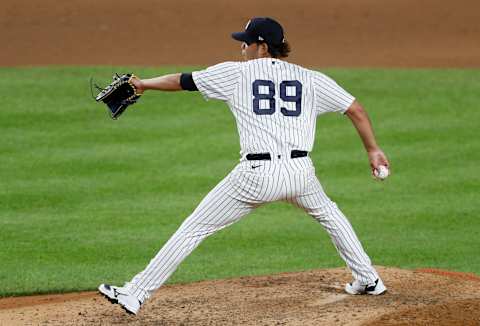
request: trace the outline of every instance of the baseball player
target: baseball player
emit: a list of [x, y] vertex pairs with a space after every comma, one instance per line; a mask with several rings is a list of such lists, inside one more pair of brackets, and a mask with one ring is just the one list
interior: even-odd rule
[[111, 301], [119, 304], [129, 313], [137, 314], [142, 304], [168, 279], [178, 266], [203, 240], [216, 232], [233, 224], [262, 204], [278, 201], [287, 201], [302, 209], [320, 223], [328, 233], [341, 257], [352, 272], [353, 282], [345, 285], [345, 291], [350, 294], [363, 294], [378, 295], [385, 292], [386, 288], [363, 248], [349, 222], [337, 206], [325, 193], [315, 174], [315, 170], [309, 154], [313, 148], [317, 116], [329, 112], [337, 112], [345, 115], [351, 120], [364, 144], [372, 170], [377, 169], [381, 165], [388, 167], [389, 163], [385, 155], [378, 146], [367, 114], [355, 98], [325, 75], [282, 60], [289, 55], [290, 47], [285, 40], [282, 26], [270, 17], [251, 18], [242, 32], [233, 33], [232, 37], [242, 43], [243, 62], [224, 62], [200, 71], [167, 75], [151, 79], [134, 79], [133, 83], [141, 94], [146, 90], [175, 91], [185, 90], [198, 91], [207, 99], [217, 99], [225, 102], [235, 117], [241, 144], [240, 163], [207, 195], [150, 262], [147, 267], [122, 287], [101, 284], [98, 290]]

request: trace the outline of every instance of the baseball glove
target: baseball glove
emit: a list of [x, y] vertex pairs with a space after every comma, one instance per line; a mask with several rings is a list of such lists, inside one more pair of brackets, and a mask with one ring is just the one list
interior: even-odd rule
[[124, 74], [122, 75], [114, 74], [112, 83], [104, 88], [99, 87], [95, 85], [99, 92], [95, 99], [97, 102], [102, 101], [107, 105], [110, 111], [112, 119], [117, 119], [126, 110], [128, 106], [134, 104], [138, 99], [142, 95], [138, 93], [136, 88], [131, 81], [132, 78], [136, 78], [136, 76], [132, 74]]

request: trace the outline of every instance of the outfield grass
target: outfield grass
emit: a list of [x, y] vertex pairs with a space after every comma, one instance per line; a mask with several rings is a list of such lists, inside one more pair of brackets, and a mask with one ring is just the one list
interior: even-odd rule
[[[82, 67], [57, 67], [53, 68], [1, 68], [0, 91], [2, 102], [0, 113], [0, 296], [93, 289], [102, 282], [122, 283], [141, 270], [209, 190], [236, 165], [239, 149], [237, 133], [232, 115], [222, 102], [204, 101], [199, 93], [148, 93], [118, 121], [109, 120], [104, 107], [91, 100], [88, 79], [92, 74], [106, 81], [113, 71], [134, 71], [146, 77], [189, 68]], [[393, 174], [385, 183], [374, 182], [369, 175], [368, 163], [360, 142], [348, 119], [338, 115], [325, 115], [318, 120], [317, 141], [313, 155], [318, 175], [329, 194], [349, 217], [375, 264], [407, 268], [436, 267], [480, 274], [479, 178], [480, 142], [478, 138], [480, 70], [326, 70], [357, 97], [369, 111], [380, 143], [391, 160]], [[237, 224], [206, 240], [180, 267], [169, 282], [187, 282], [204, 279], [343, 266], [323, 229], [302, 212], [283, 203], [276, 203], [259, 209]]]

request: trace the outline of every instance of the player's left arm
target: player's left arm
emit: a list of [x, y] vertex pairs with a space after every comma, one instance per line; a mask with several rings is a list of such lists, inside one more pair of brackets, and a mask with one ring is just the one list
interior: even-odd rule
[[142, 94], [146, 90], [175, 91], [187, 90], [188, 91], [199, 91], [208, 99], [217, 99], [226, 101], [231, 98], [239, 77], [239, 63], [235, 62], [224, 62], [196, 72], [188, 73], [178, 73], [161, 76], [149, 79], [143, 79], [133, 78], [132, 82], [136, 88], [138, 94]]
[[390, 165], [386, 156], [377, 144], [372, 125], [368, 115], [364, 108], [363, 108], [359, 102], [355, 100], [346, 111], [345, 113], [349, 118], [356, 129], [361, 139], [368, 154], [369, 159], [372, 170], [377, 168], [381, 165], [386, 165], [389, 169]]
[[193, 91], [198, 90], [192, 78], [192, 73], [176, 73], [174, 74], [170, 74], [149, 79], [143, 79], [133, 78], [132, 82], [136, 88], [138, 93], [141, 94], [146, 90], [173, 91], [177, 91], [186, 90]]

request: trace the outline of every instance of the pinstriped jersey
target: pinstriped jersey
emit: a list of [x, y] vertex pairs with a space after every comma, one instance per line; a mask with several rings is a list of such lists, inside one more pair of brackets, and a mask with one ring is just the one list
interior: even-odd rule
[[193, 72], [192, 77], [198, 89], [206, 99], [217, 99], [226, 102], [235, 118], [240, 139], [241, 153], [242, 157], [249, 153], [261, 153], [284, 154], [294, 150], [312, 151], [314, 141], [317, 116], [327, 112], [337, 112], [344, 113], [354, 101], [354, 97], [346, 91], [330, 78], [324, 74], [274, 58], [261, 58], [244, 62], [224, 62], [200, 71]]

